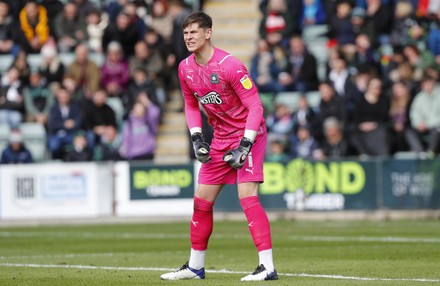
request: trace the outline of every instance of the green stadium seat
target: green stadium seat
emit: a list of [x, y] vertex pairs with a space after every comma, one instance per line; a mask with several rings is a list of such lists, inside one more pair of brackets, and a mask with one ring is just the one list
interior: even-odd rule
[[277, 94], [275, 98], [275, 104], [282, 103], [280, 104], [284, 104], [287, 106], [293, 111], [297, 110], [298, 106], [298, 101], [299, 97], [304, 93], [298, 92], [281, 92]]
[[21, 132], [24, 144], [28, 148], [32, 155], [35, 162], [41, 161], [47, 158], [48, 152], [47, 153], [46, 135], [46, 131], [43, 125], [39, 123], [24, 122], [20, 124], [19, 128]]
[[0, 154], [6, 147], [9, 143], [10, 132], [10, 128], [8, 124], [0, 124]]

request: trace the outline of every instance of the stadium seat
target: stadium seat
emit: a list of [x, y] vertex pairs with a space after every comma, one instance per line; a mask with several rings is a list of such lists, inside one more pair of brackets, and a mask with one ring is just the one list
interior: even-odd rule
[[112, 109], [115, 113], [117, 124], [118, 122], [118, 127], [120, 127], [122, 126], [124, 111], [124, 107], [121, 99], [117, 97], [109, 97], [106, 102]]
[[0, 154], [6, 147], [9, 143], [10, 132], [10, 128], [9, 125], [5, 124], [0, 124]]
[[311, 91], [306, 93], [306, 96], [309, 103], [309, 106], [315, 109], [318, 108], [321, 101], [321, 97], [319, 91]]
[[275, 98], [275, 104], [280, 103], [284, 104], [289, 107], [292, 111], [296, 111], [298, 106], [298, 101], [299, 97], [303, 94], [300, 92], [281, 92], [277, 94]]
[[326, 38], [327, 34], [329, 30], [329, 26], [327, 25], [308, 25], [310, 26], [305, 26], [302, 33], [302, 37], [304, 41], [306, 44], [318, 38]]
[[20, 124], [20, 130], [22, 134], [24, 144], [28, 148], [32, 155], [35, 162], [41, 161], [47, 158], [46, 130], [42, 124], [38, 123], [32, 123], [27, 122]]

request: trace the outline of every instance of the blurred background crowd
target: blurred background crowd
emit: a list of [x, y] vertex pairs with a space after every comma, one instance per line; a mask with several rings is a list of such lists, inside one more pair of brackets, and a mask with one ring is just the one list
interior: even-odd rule
[[[433, 158], [438, 152], [440, 133], [440, 89], [438, 85], [440, 68], [440, 0], [258, 0], [260, 17], [259, 36], [248, 68], [261, 96], [265, 108], [269, 139], [267, 160], [280, 161], [296, 157], [318, 160], [351, 156], [390, 156], [409, 152], [420, 158]], [[182, 0], [114, 0], [102, 1], [80, 0], [48, 0], [42, 1], [0, 0], [0, 57], [12, 59], [0, 61], [0, 130], [9, 129], [9, 143], [2, 152], [1, 163], [30, 162], [35, 160], [23, 142], [23, 137], [39, 128], [45, 133], [48, 159], [71, 161], [154, 159], [156, 137], [170, 93], [179, 89], [176, 72], [178, 63], [188, 55], [182, 36], [181, 23], [194, 7]]]
[[335, 158], [346, 156], [358, 157], [412, 155], [416, 158], [433, 158], [438, 152], [440, 125], [440, 89], [438, 85], [440, 68], [440, 0], [413, 1], [407, 0], [340, 0], [332, 1], [310, 0], [262, 0], [259, 7], [262, 15], [256, 52], [252, 61], [251, 74], [263, 97], [271, 98], [267, 102], [267, 126], [269, 130], [268, 160], [280, 160], [296, 157], [312, 159]]

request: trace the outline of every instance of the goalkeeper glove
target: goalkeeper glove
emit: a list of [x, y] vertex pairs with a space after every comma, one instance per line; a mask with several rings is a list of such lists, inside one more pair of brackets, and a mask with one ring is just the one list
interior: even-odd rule
[[212, 160], [210, 154], [209, 156], [210, 148], [209, 144], [204, 141], [204, 139], [203, 134], [199, 132], [195, 132], [195, 133], [191, 135], [191, 140], [193, 144], [193, 147], [196, 158], [202, 163], [206, 163]]
[[235, 149], [230, 150], [225, 153], [223, 157], [223, 160], [228, 164], [235, 169], [239, 169], [243, 167], [247, 157], [253, 144], [248, 138], [244, 137], [243, 137], [240, 142], [239, 146]]

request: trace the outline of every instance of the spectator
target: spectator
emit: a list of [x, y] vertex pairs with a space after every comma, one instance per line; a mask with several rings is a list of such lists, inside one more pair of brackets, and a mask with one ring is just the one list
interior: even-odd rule
[[15, 128], [12, 132], [9, 139], [9, 145], [2, 151], [1, 155], [0, 164], [16, 164], [29, 163], [33, 163], [33, 158], [30, 152], [24, 144], [22, 140], [22, 136], [19, 130]]
[[328, 79], [332, 84], [338, 96], [342, 97], [347, 104], [353, 100], [352, 95], [349, 91], [353, 88], [352, 80], [351, 79], [351, 75], [348, 68], [346, 60], [342, 57], [338, 57], [340, 58], [336, 58], [329, 62], [330, 67], [330, 71], [328, 75]]
[[92, 95], [92, 100], [86, 103], [84, 109], [83, 118], [82, 116], [83, 129], [87, 131], [87, 138], [89, 149], [93, 150], [95, 144], [99, 143], [100, 137], [104, 134], [106, 130], [109, 126], [117, 128], [116, 116], [113, 110], [110, 106], [106, 104], [107, 98], [107, 94], [105, 90], [98, 90]]
[[143, 68], [139, 68], [135, 70], [132, 82], [129, 85], [128, 90], [122, 97], [123, 102], [125, 107], [124, 117], [126, 119], [134, 104], [138, 99], [140, 95], [148, 97], [151, 102], [162, 109], [165, 103], [163, 98], [158, 98], [157, 93], [155, 82], [152, 78], [148, 76], [147, 72]]
[[137, 13], [138, 9], [137, 5], [132, 1], [123, 6], [123, 11], [129, 18], [129, 25], [135, 26], [137, 31], [138, 31], [138, 36], [137, 38], [138, 40], [143, 38], [147, 30], [147, 26], [143, 19], [139, 17]]
[[374, 29], [374, 25], [372, 21], [367, 21], [366, 18], [366, 12], [364, 8], [360, 7], [356, 7], [352, 10], [351, 19], [351, 23], [353, 27], [354, 34], [357, 36], [358, 35], [363, 34], [367, 35], [368, 39], [372, 46], [376, 41], [376, 37]]
[[129, 3], [129, 0], [116, 0], [114, 1], [107, 1], [108, 4], [105, 7], [105, 11], [109, 16], [109, 20], [111, 23], [115, 23], [116, 21], [117, 16], [123, 9], [123, 7]]
[[20, 12], [19, 17], [19, 21], [20, 29], [22, 34], [21, 38], [20, 43], [23, 49], [28, 53], [39, 53], [41, 48], [46, 42], [48, 40], [50, 35], [49, 30], [49, 26], [46, 9], [41, 5], [38, 4], [36, 0], [30, 0], [24, 7]]
[[270, 140], [269, 141], [269, 147], [267, 152], [266, 153], [265, 157], [265, 161], [272, 162], [287, 162], [290, 158], [287, 152], [286, 151], [285, 142], [286, 141], [278, 138], [274, 138]]
[[402, 47], [411, 44], [417, 44], [417, 39], [412, 38], [415, 37], [417, 32], [419, 38], [421, 35], [422, 29], [418, 25], [417, 21], [416, 21], [413, 7], [410, 2], [401, 1], [396, 4], [395, 11], [394, 19], [391, 34], [391, 44], [395, 46], [400, 46]]
[[259, 34], [260, 38], [266, 39], [271, 46], [279, 45], [286, 48], [288, 39], [296, 32], [299, 33], [298, 27], [295, 27], [295, 21], [292, 16], [292, 12], [288, 7], [286, 0], [269, 0], [268, 4], [267, 9], [264, 10], [262, 18], [260, 22], [259, 29]]
[[70, 150], [68, 150], [64, 158], [64, 161], [69, 162], [87, 162], [92, 160], [92, 156], [90, 151], [89, 151], [87, 139], [85, 133], [81, 131], [78, 131], [74, 136], [73, 141], [73, 145], [72, 145]]
[[160, 113], [159, 108], [149, 101], [147, 97], [142, 97], [135, 103], [131, 112], [123, 127], [122, 134], [122, 144], [120, 149], [120, 153], [123, 159], [132, 160], [150, 160], [154, 158], [154, 154], [156, 147], [156, 139], [159, 122]]
[[188, 16], [191, 12], [191, 10], [185, 6], [184, 0], [168, 0], [168, 10], [170, 14], [173, 18], [173, 28], [171, 38], [172, 48], [172, 52], [167, 60], [168, 65], [175, 68], [177, 71], [177, 63], [179, 63], [188, 56], [190, 55], [187, 49], [182, 36], [182, 24], [186, 16]]
[[27, 59], [27, 53], [22, 50], [20, 50], [16, 56], [15, 56], [13, 61], [9, 68], [14, 67], [18, 70], [19, 75], [19, 79], [22, 85], [27, 85], [29, 80], [30, 69], [31, 69], [30, 65]]
[[73, 2], [69, 2], [64, 5], [63, 12], [57, 15], [54, 21], [54, 29], [53, 33], [57, 40], [57, 44], [58, 48], [61, 53], [68, 53], [73, 52], [76, 46], [81, 42], [85, 41], [87, 35], [86, 26], [85, 20], [78, 14], [78, 8]]
[[122, 159], [120, 154], [119, 149], [121, 145], [121, 137], [118, 133], [116, 128], [110, 126], [106, 128], [104, 134], [101, 136], [100, 143], [95, 146], [93, 159], [97, 161], [118, 161]]
[[171, 43], [171, 38], [173, 30], [173, 16], [169, 13], [168, 8], [168, 0], [158, 0], [153, 2], [152, 11], [152, 15], [151, 20], [148, 26], [149, 29], [153, 29], [158, 32], [167, 43]]
[[343, 125], [334, 117], [327, 117], [323, 124], [324, 137], [324, 141], [322, 145], [322, 150], [324, 158], [333, 159], [340, 159], [346, 156], [352, 155], [351, 149], [349, 144], [344, 135], [343, 129]]
[[301, 30], [305, 27], [308, 26], [318, 25], [325, 24], [327, 19], [326, 14], [324, 0], [301, 0], [302, 4], [302, 11], [299, 22], [300, 22]]
[[327, 118], [331, 117], [336, 119], [341, 126], [345, 128], [347, 123], [347, 113], [348, 111], [345, 103], [341, 97], [337, 96], [332, 85], [328, 82], [322, 82], [319, 86], [319, 93], [321, 98], [319, 106], [319, 119], [321, 123], [321, 129], [323, 124]]
[[391, 124], [391, 153], [411, 150], [418, 153], [423, 152], [423, 147], [417, 134], [410, 124], [409, 116], [409, 112], [411, 96], [408, 86], [401, 82], [398, 82], [393, 84], [391, 91], [391, 101], [389, 113]]
[[437, 83], [437, 79], [429, 76], [423, 78], [421, 85], [421, 90], [415, 97], [410, 109], [410, 118], [412, 126], [417, 131], [425, 146], [425, 151], [426, 151], [432, 154], [436, 154], [440, 138], [439, 134], [440, 122], [440, 88]]
[[71, 2], [75, 4], [78, 8], [78, 13], [80, 17], [85, 18], [87, 14], [96, 9], [95, 5], [89, 0], [68, 0]]
[[439, 6], [439, 10], [436, 12], [434, 20], [432, 21], [431, 28], [428, 33], [427, 42], [428, 40], [428, 48], [435, 57], [437, 59], [435, 60], [437, 65], [440, 65], [440, 8]]
[[85, 103], [86, 99], [92, 98], [91, 97], [91, 95], [87, 97], [86, 96], [84, 92], [77, 84], [73, 77], [69, 75], [65, 75], [62, 81], [62, 85], [70, 94], [71, 100], [72, 100], [78, 103], [83, 107]]
[[22, 94], [22, 85], [19, 79], [19, 73], [17, 68], [12, 67], [5, 72], [1, 78], [0, 89], [0, 124], [8, 124], [11, 129], [17, 129], [22, 121], [23, 120], [24, 106], [24, 102]]
[[417, 46], [413, 45], [408, 45], [403, 48], [403, 54], [407, 59], [414, 69], [414, 76], [417, 81], [420, 81], [424, 73], [428, 68], [433, 67], [438, 69], [439, 65], [436, 65], [435, 59], [432, 53], [428, 50], [420, 50]]
[[38, 70], [35, 70], [31, 72], [29, 85], [24, 87], [23, 92], [26, 114], [26, 122], [36, 122], [40, 123], [46, 127], [50, 108], [53, 106], [54, 98], [51, 90], [46, 87], [44, 80]]
[[259, 39], [257, 43], [257, 49], [256, 53], [252, 56], [250, 74], [260, 92], [272, 92], [276, 93], [282, 91], [282, 87], [278, 81], [278, 76], [281, 71], [274, 54], [268, 42], [264, 39]]
[[317, 112], [310, 106], [306, 95], [303, 95], [298, 98], [298, 108], [294, 111], [293, 116], [293, 129], [296, 130], [300, 126], [306, 126], [310, 129], [311, 135], [316, 139], [320, 139], [321, 133], [319, 126], [319, 118]]
[[109, 24], [108, 14], [103, 13], [99, 10], [93, 10], [87, 14], [86, 21], [87, 41], [89, 49], [93, 52], [99, 53], [103, 52], [103, 42], [102, 42], [105, 29], [106, 29]]
[[389, 140], [386, 127], [388, 122], [389, 104], [389, 100], [383, 95], [381, 80], [374, 78], [369, 81], [367, 89], [363, 97], [357, 101], [354, 112], [354, 122], [356, 125], [354, 132], [352, 136], [353, 142], [358, 154], [370, 156], [385, 156], [389, 155]]
[[71, 95], [67, 89], [60, 87], [55, 95], [56, 99], [56, 103], [50, 109], [48, 121], [48, 148], [52, 155], [52, 159], [60, 159], [64, 158], [66, 150], [72, 146], [74, 134], [80, 130], [81, 126], [81, 109], [79, 104], [71, 99]]
[[123, 51], [124, 55], [128, 58], [134, 54], [134, 47], [136, 43], [140, 40], [138, 27], [130, 24], [130, 16], [123, 11], [119, 13], [116, 19], [116, 23], [111, 23], [105, 28], [102, 40], [103, 50], [105, 53], [109, 44], [114, 41], [119, 42], [122, 46]]
[[69, 65], [68, 69], [68, 73], [76, 82], [77, 86], [81, 88], [86, 96], [89, 96], [97, 90], [100, 86], [100, 71], [96, 63], [89, 59], [88, 49], [86, 44], [79, 44], [75, 49], [75, 60]]
[[311, 134], [310, 130], [310, 126], [304, 125], [300, 125], [295, 128], [295, 135], [291, 136], [290, 141], [291, 146], [290, 147], [290, 155], [296, 158], [313, 159], [318, 160], [322, 158], [322, 152], [317, 141]]
[[156, 81], [156, 85], [163, 91], [160, 92], [164, 93], [164, 89], [163, 87], [165, 84], [163, 80], [163, 77], [165, 66], [164, 58], [161, 55], [159, 51], [153, 48], [150, 48], [144, 40], [137, 42], [134, 48], [135, 53], [129, 60], [130, 75], [133, 77], [136, 69], [140, 68], [146, 71], [151, 79]]
[[347, 45], [351, 45], [354, 44], [355, 38], [355, 34], [354, 27], [352, 23], [352, 9], [353, 7], [351, 1], [347, 0], [337, 1], [336, 8], [336, 12], [330, 22], [331, 32], [333, 36], [336, 40], [339, 46], [343, 47]]
[[47, 0], [43, 1], [40, 1], [42, 6], [46, 9], [47, 12], [47, 16], [49, 24], [49, 31], [54, 31], [55, 27], [54, 22], [55, 18], [63, 11], [64, 3], [62, 1], [58, 0]]
[[367, 21], [371, 21], [374, 26], [374, 33], [376, 36], [377, 42], [372, 45], [376, 47], [390, 42], [390, 36], [392, 24], [392, 12], [391, 8], [389, 4], [384, 4], [379, 0], [367, 0], [366, 3], [367, 4], [366, 11], [366, 17]]
[[66, 72], [66, 68], [58, 56], [57, 51], [55, 44], [46, 44], [42, 47], [41, 52], [42, 60], [39, 68], [46, 85], [50, 87], [51, 84], [56, 83], [61, 83]]
[[282, 138], [282, 139], [286, 140], [288, 135], [291, 131], [293, 127], [294, 122], [293, 121], [293, 117], [292, 110], [286, 105], [282, 103], [275, 104], [275, 110], [267, 116], [266, 120], [266, 124], [268, 132], [268, 136], [270, 137], [274, 135], [278, 138]]
[[101, 85], [107, 92], [109, 97], [121, 97], [125, 91], [127, 87], [130, 77], [128, 64], [124, 57], [122, 47], [119, 43], [115, 41], [110, 43], [107, 50], [105, 62], [101, 68]]
[[10, 54], [15, 55], [18, 53], [19, 47], [17, 44], [18, 40], [17, 35], [16, 28], [13, 17], [9, 13], [9, 4], [3, 1], [0, 1], [0, 54]]
[[351, 66], [353, 69], [353, 73], [356, 74], [360, 70], [364, 70], [368, 71], [377, 75], [380, 69], [376, 54], [373, 50], [371, 46], [371, 42], [366, 34], [358, 34], [355, 40], [355, 48], [353, 56], [351, 62]]
[[285, 71], [279, 74], [279, 79], [284, 91], [299, 91], [304, 92], [317, 90], [319, 82], [317, 74], [317, 60], [312, 54], [308, 52], [304, 43], [300, 36], [294, 36], [289, 39], [289, 51], [286, 59], [288, 63]]

